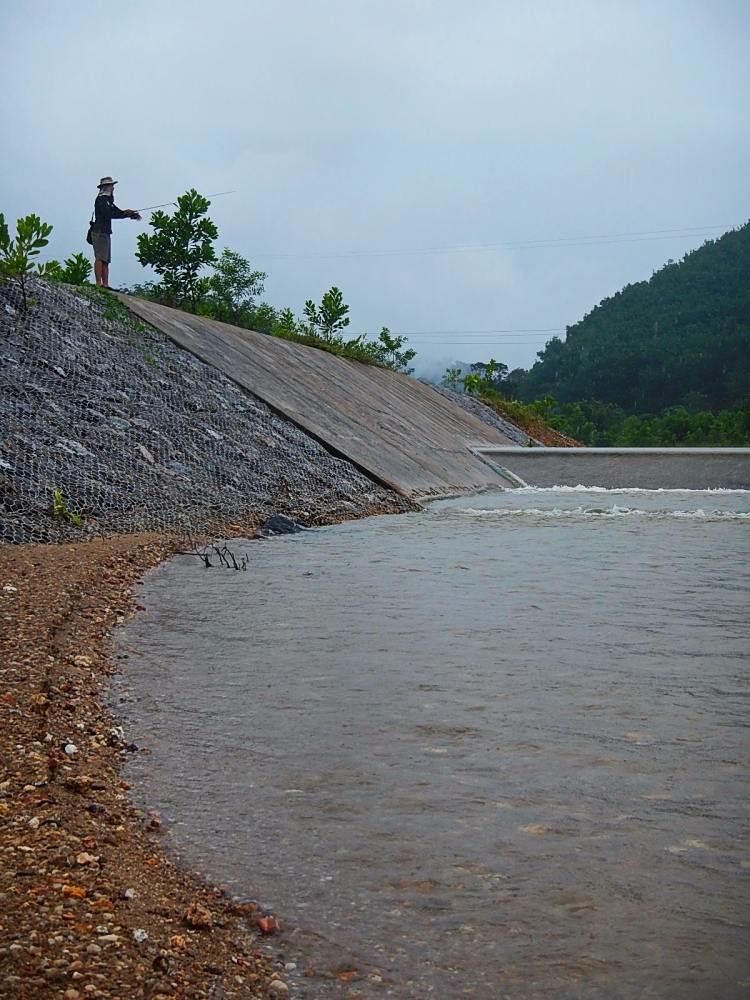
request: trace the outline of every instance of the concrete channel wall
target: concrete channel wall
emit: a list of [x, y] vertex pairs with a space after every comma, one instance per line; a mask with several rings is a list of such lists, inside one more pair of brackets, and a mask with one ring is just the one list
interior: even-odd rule
[[510, 487], [527, 485], [541, 487], [587, 485], [607, 488], [688, 489], [750, 489], [750, 448], [536, 448], [478, 447], [474, 452], [485, 461], [505, 480], [504, 485]]

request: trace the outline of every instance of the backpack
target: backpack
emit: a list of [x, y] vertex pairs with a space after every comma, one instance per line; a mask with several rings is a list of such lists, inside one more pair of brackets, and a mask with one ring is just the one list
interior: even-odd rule
[[88, 230], [86, 236], [86, 241], [89, 245], [93, 245], [93, 241], [92, 232], [95, 219], [95, 212], [92, 212], [92, 216], [88, 226]]

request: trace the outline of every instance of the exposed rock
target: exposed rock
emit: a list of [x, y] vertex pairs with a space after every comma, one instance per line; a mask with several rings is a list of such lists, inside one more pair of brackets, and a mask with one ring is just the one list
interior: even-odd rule
[[526, 446], [530, 443], [537, 443], [525, 432], [515, 425], [501, 417], [485, 404], [465, 393], [458, 392], [439, 385], [431, 386], [439, 393], [457, 404], [484, 422], [500, 431], [516, 444]]
[[294, 534], [304, 530], [303, 526], [292, 519], [283, 515], [273, 515], [262, 524], [259, 529], [258, 534], [263, 537], [267, 537], [278, 534]]

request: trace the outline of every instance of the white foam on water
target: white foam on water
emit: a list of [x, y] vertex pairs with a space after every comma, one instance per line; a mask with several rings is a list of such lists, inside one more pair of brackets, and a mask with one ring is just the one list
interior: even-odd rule
[[582, 506], [566, 509], [555, 507], [547, 509], [537, 508], [493, 508], [489, 509], [475, 508], [457, 509], [455, 513], [466, 516], [496, 518], [529, 516], [542, 519], [575, 518], [583, 517], [608, 519], [628, 517], [640, 517], [653, 520], [676, 519], [711, 521], [742, 520], [750, 520], [750, 512], [740, 512], [697, 509], [692, 511], [680, 510], [651, 511], [614, 505], [609, 508], [586, 508]]

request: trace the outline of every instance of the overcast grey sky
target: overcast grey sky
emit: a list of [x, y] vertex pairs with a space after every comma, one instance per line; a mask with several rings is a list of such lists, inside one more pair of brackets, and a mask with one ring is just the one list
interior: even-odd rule
[[[119, 179], [118, 204], [133, 208], [169, 200], [192, 185], [205, 193], [237, 188], [237, 194], [217, 199], [209, 212], [219, 226], [221, 243], [239, 251], [268, 273], [266, 299], [301, 312], [304, 301], [338, 284], [351, 308], [352, 331], [462, 331], [412, 338], [424, 363], [496, 358], [513, 366], [530, 364], [550, 333], [478, 334], [472, 331], [564, 329], [607, 295], [750, 216], [750, 0], [466, 0], [290, 0], [286, 2], [133, 0], [122, 4], [30, 2], [0, 4], [0, 75], [4, 146], [0, 208], [10, 219], [33, 210], [55, 226], [50, 255], [60, 258], [81, 249], [97, 180], [108, 172]], [[688, 228], [704, 231], [665, 239], [408, 254], [351, 255], [351, 251], [391, 251], [511, 243]], [[122, 221], [113, 239], [112, 283], [133, 283], [146, 275], [133, 256], [140, 224]]]

